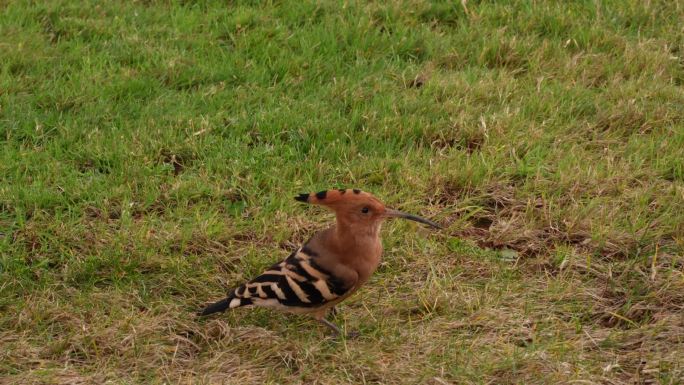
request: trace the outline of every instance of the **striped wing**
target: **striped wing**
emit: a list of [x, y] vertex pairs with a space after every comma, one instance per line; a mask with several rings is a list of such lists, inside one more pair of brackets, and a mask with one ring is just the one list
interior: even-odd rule
[[316, 253], [304, 246], [291, 254], [287, 259], [273, 266], [257, 277], [235, 289], [231, 295], [230, 308], [255, 304], [253, 305], [279, 308], [283, 310], [292, 310], [299, 309], [303, 310], [320, 307], [345, 295], [352, 288], [346, 286], [342, 281], [316, 263]]

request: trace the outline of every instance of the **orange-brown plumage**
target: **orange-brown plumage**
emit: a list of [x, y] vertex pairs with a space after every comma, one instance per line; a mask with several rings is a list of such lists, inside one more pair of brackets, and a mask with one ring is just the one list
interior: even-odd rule
[[282, 262], [272, 266], [259, 276], [231, 291], [227, 298], [208, 306], [200, 314], [205, 315], [235, 307], [255, 305], [296, 313], [308, 313], [338, 333], [337, 327], [325, 319], [326, 314], [335, 305], [350, 296], [366, 282], [377, 268], [381, 260], [382, 246], [379, 233], [382, 222], [389, 217], [407, 218], [439, 228], [437, 224], [420, 217], [387, 208], [371, 194], [355, 189], [338, 189], [298, 195], [295, 199], [302, 202], [323, 205], [336, 213], [336, 224], [313, 235], [311, 239]]

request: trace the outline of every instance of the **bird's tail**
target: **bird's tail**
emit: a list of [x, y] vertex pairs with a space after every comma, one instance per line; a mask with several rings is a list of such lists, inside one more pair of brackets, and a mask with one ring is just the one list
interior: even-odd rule
[[200, 316], [206, 316], [218, 312], [222, 312], [227, 310], [230, 306], [231, 298], [225, 298], [221, 300], [211, 304], [206, 307], [197, 314]]
[[228, 297], [221, 300], [211, 304], [198, 313], [199, 316], [206, 316], [214, 313], [221, 312], [238, 307], [250, 305], [254, 302], [249, 298], [241, 298], [236, 295], [234, 290]]

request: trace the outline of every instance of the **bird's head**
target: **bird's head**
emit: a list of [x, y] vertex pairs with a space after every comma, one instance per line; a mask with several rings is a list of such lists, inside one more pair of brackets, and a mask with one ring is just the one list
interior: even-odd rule
[[379, 200], [371, 194], [357, 189], [335, 189], [314, 193], [304, 193], [294, 198], [298, 201], [325, 206], [335, 212], [338, 223], [343, 226], [361, 231], [368, 230], [374, 233], [379, 229], [381, 223], [388, 218], [402, 218], [411, 220], [425, 224], [438, 229], [443, 228], [439, 224], [418, 216], [388, 208]]

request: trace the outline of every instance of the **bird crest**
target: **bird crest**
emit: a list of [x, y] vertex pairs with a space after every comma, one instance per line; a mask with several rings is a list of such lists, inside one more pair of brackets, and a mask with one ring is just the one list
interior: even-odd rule
[[323, 190], [316, 193], [304, 193], [300, 194], [293, 199], [305, 203], [329, 205], [344, 201], [358, 201], [371, 198], [371, 194], [364, 192], [358, 189], [333, 189], [329, 190]]

